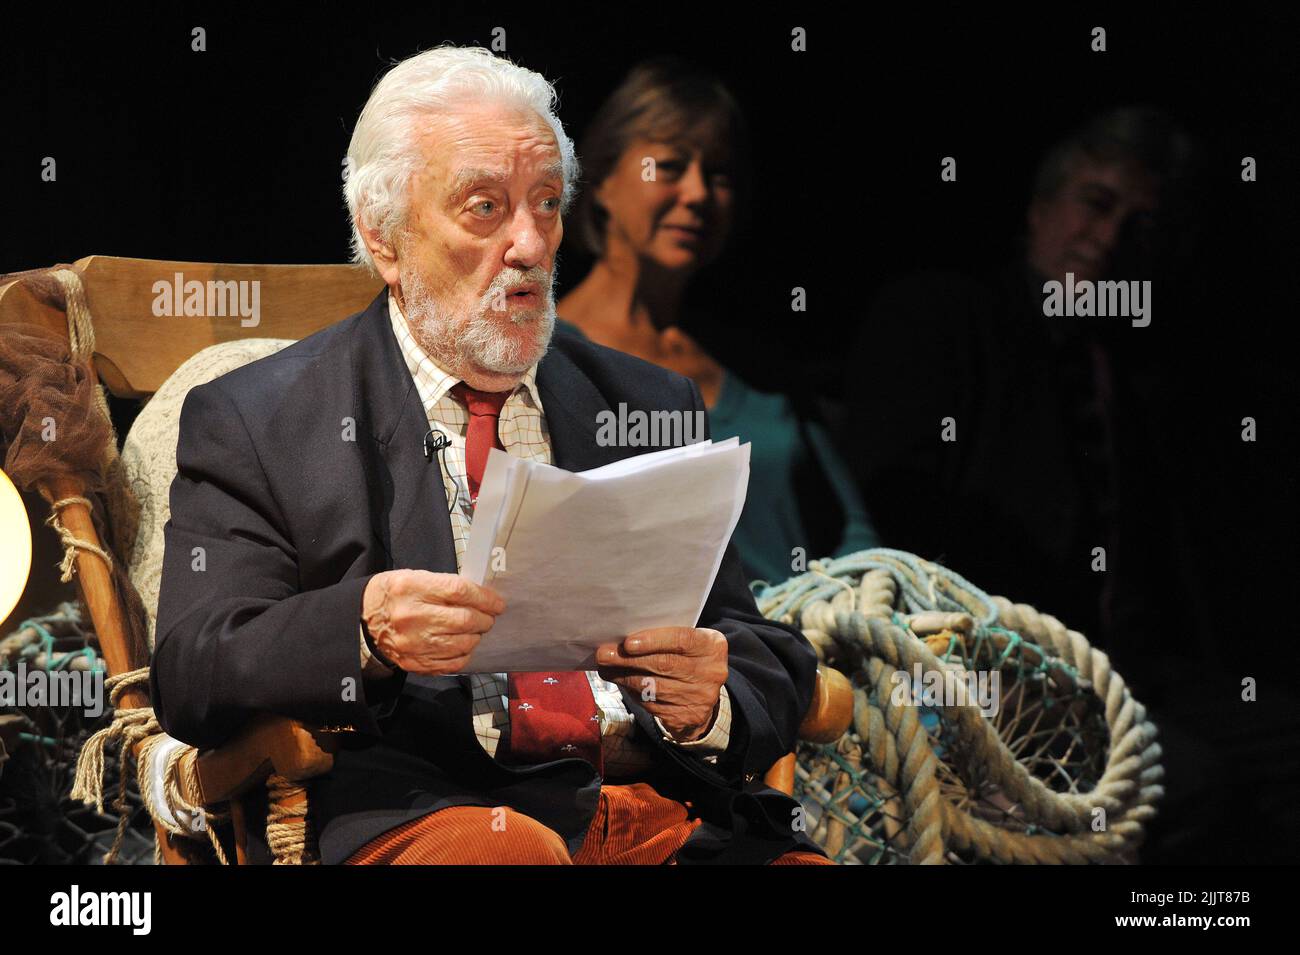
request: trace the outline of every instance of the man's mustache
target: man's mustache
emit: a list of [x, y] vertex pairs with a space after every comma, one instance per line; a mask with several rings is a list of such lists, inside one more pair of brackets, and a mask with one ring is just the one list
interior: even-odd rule
[[550, 294], [553, 280], [553, 272], [545, 270], [539, 265], [527, 270], [506, 269], [496, 276], [483, 297], [484, 301], [490, 300], [492, 296], [509, 292], [514, 287], [524, 284], [536, 284], [540, 295], [544, 298]]
[[[537, 266], [529, 270], [507, 269], [498, 274], [480, 300], [478, 313], [484, 317], [494, 313], [505, 313], [514, 325], [524, 325], [538, 320], [545, 312], [555, 307], [552, 292], [554, 273]], [[506, 301], [512, 289], [525, 284], [536, 285], [539, 302], [538, 308], [519, 312], [512, 311]]]

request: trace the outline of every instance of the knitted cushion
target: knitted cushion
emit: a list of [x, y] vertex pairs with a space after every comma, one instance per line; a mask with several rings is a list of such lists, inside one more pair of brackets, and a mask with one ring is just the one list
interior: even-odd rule
[[286, 339], [251, 338], [217, 344], [201, 350], [181, 365], [146, 404], [131, 427], [121, 455], [127, 479], [140, 505], [139, 526], [129, 564], [130, 577], [147, 610], [149, 647], [153, 649], [164, 547], [163, 528], [169, 518], [169, 489], [177, 470], [175, 450], [178, 442], [180, 415], [185, 396], [191, 388], [207, 382], [250, 362], [274, 354], [293, 342]]

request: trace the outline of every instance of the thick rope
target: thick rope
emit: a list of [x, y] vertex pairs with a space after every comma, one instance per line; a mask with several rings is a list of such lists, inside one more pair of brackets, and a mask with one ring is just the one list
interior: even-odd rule
[[[145, 781], [138, 788], [143, 802], [153, 821], [173, 833], [194, 837], [195, 833], [174, 823], [172, 815], [160, 810], [149, 782], [153, 777], [156, 747], [167, 739], [151, 707], [122, 708], [118, 704], [123, 693], [130, 688], [149, 685], [149, 668], [145, 667], [109, 677], [106, 681], [114, 711], [112, 722], [91, 736], [80, 752], [70, 796], [104, 813], [104, 786], [105, 752], [110, 743], [118, 746], [118, 794], [112, 806], [119, 818], [114, 842], [104, 858], [104, 864], [112, 865], [121, 850], [132, 813], [127, 797], [127, 786], [130, 756], [138, 744], [137, 778]], [[172, 753], [165, 767], [165, 797], [173, 812], [189, 813], [190, 818], [203, 819], [203, 826], [221, 864], [228, 864], [212, 824], [225, 816], [207, 812], [195, 798], [199, 792], [194, 747], [184, 747]], [[161, 863], [161, 844], [155, 841], [155, 862]]]
[[306, 815], [306, 789], [302, 784], [293, 782], [278, 774], [273, 774], [267, 779], [268, 793], [268, 810], [266, 830], [267, 844], [274, 858], [274, 865], [319, 865], [319, 857], [312, 847], [316, 841], [309, 838]]
[[[109, 439], [106, 443], [101, 464], [105, 480], [104, 499], [115, 533], [114, 540], [119, 552], [128, 558], [135, 542], [139, 519], [139, 505], [130, 489], [118, 451], [117, 438], [104, 388], [96, 382], [94, 390], [96, 406], [109, 428]], [[56, 269], [50, 273], [59, 283], [63, 291], [71, 357], [76, 363], [92, 361], [96, 343], [94, 328], [84, 284], [80, 274], [70, 269]]]
[[905, 810], [907, 838], [902, 844], [914, 864], [942, 864], [944, 860], [945, 838], [942, 798], [937, 779], [938, 760], [929, 744], [928, 734], [921, 724], [917, 707], [881, 706], [879, 702], [890, 698], [894, 668], [877, 659], [868, 665], [868, 674], [873, 693], [858, 692], [855, 702], [855, 727], [868, 747], [872, 765], [900, 792]]
[[[147, 784], [156, 774], [157, 749], [170, 740], [165, 734], [160, 733], [141, 742], [137, 755], [137, 778], [146, 781], [140, 788], [143, 801], [152, 819], [170, 833], [195, 839], [198, 828], [206, 833], [219, 864], [228, 865], [228, 859], [216, 833], [214, 823], [228, 818], [228, 814], [209, 812], [202, 803], [197, 767], [197, 749], [188, 745], [171, 747], [162, 768], [163, 796], [169, 811], [164, 810], [155, 803], [153, 787]], [[193, 829], [180, 825], [175, 820], [182, 815], [192, 821]], [[155, 844], [155, 860], [162, 863], [161, 841]]]
[[[56, 269], [50, 273], [59, 282], [63, 289], [66, 303], [65, 310], [68, 326], [70, 347], [73, 360], [79, 362], [90, 359], [95, 349], [95, 334], [83, 283], [81, 277], [76, 271], [69, 269]], [[106, 402], [103, 407], [107, 414]]]
[[63, 508], [73, 504], [83, 504], [89, 511], [93, 505], [89, 499], [79, 496], [72, 496], [52, 502], [50, 515], [46, 518], [45, 523], [57, 532], [64, 549], [64, 556], [59, 565], [61, 573], [60, 580], [63, 584], [70, 582], [76, 569], [76, 551], [81, 550], [94, 554], [102, 559], [111, 573], [112, 567], [112, 557], [106, 550], [91, 542], [78, 538], [62, 523], [61, 514]]
[[106, 684], [110, 691], [110, 704], [116, 707], [111, 724], [92, 735], [83, 748], [78, 760], [71, 797], [104, 812], [103, 780], [105, 763], [104, 754], [109, 742], [119, 745], [119, 790], [113, 806], [118, 815], [118, 824], [114, 843], [104, 858], [104, 865], [112, 864], [121, 848], [132, 811], [127, 800], [128, 760], [136, 743], [162, 731], [150, 707], [116, 708], [121, 694], [133, 686], [148, 685], [149, 671], [147, 667], [108, 677]]
[[[854, 727], [865, 748], [865, 762], [900, 794], [907, 819], [906, 830], [891, 841], [915, 863], [941, 863], [953, 849], [996, 862], [1071, 863], [1131, 861], [1163, 793], [1156, 730], [1102, 652], [1093, 649], [1082, 635], [1028, 606], [989, 596], [950, 571], [904, 552], [878, 549], [823, 563], [813, 562], [808, 573], [759, 595], [760, 608], [768, 617], [801, 626], [822, 659], [847, 654], [848, 668], [866, 675], [855, 693]], [[974, 766], [1024, 813], [1032, 828], [1024, 833], [1000, 827], [966, 812], [943, 796], [938, 775], [939, 761], [917, 706], [895, 706], [891, 694], [899, 675], [962, 669], [939, 658], [923, 636], [938, 646], [975, 631], [998, 625], [1015, 633], [988, 633], [991, 643], [1005, 653], [1015, 646], [1032, 665], [1043, 664], [1047, 653], [1075, 670], [1104, 703], [1110, 745], [1104, 773], [1088, 793], [1059, 793], [1027, 771], [965, 693], [965, 682], [954, 680], [955, 705], [936, 707], [956, 734], [961, 765]], [[1108, 823], [1101, 832], [1091, 830], [1095, 810], [1102, 810]], [[860, 577], [855, 588], [845, 580]]]

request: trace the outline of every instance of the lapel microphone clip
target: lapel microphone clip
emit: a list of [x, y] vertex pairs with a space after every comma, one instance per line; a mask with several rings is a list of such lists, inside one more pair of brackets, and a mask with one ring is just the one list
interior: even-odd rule
[[434, 454], [445, 450], [451, 443], [449, 437], [443, 432], [437, 428], [428, 430], [423, 440], [423, 452], [427, 462], [432, 463]]
[[[436, 428], [427, 431], [423, 440], [423, 451], [428, 463], [432, 463], [435, 454], [439, 454], [452, 444], [447, 434]], [[448, 512], [453, 511], [460, 498], [460, 482], [452, 475], [451, 480], [455, 488], [452, 500], [448, 505]], [[445, 460], [442, 465], [443, 474], [448, 474]], [[471, 499], [470, 505], [471, 509], [473, 503]]]

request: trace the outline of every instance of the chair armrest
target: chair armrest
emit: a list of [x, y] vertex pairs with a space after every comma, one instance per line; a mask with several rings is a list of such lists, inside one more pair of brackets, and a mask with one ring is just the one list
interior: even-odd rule
[[[852, 686], [846, 676], [836, 669], [819, 665], [811, 704], [798, 732], [798, 739], [815, 743], [832, 743], [839, 739], [848, 729], [852, 721], [854, 703]], [[764, 776], [765, 784], [789, 795], [793, 794], [796, 763], [795, 753], [791, 752], [777, 761]]]
[[852, 721], [854, 706], [852, 687], [847, 677], [836, 669], [819, 664], [813, 698], [808, 711], [799, 728], [798, 736], [800, 740], [817, 743], [831, 743], [840, 738], [848, 729]]
[[[336, 742], [332, 732], [310, 727], [288, 718], [268, 715], [254, 721], [243, 731], [222, 746], [200, 753], [197, 758], [197, 773], [201, 792], [199, 802], [205, 806], [224, 802], [241, 795], [274, 773], [297, 783], [328, 772], [332, 767]], [[799, 739], [817, 743], [833, 743], [849, 728], [853, 713], [853, 692], [848, 680], [839, 670], [819, 665], [812, 701], [799, 730]]]
[[333, 733], [309, 727], [297, 721], [284, 717], [267, 715], [254, 720], [248, 727], [223, 745], [200, 753], [197, 758], [197, 771], [202, 805], [211, 805], [238, 797], [274, 773], [296, 783], [329, 772], [333, 765], [333, 754], [337, 745]]

